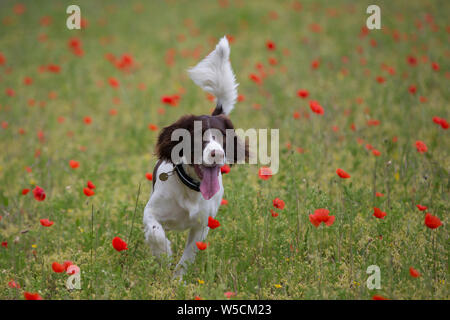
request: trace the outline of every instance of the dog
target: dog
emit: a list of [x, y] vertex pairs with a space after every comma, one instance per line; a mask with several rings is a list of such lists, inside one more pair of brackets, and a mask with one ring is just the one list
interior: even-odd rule
[[[248, 160], [249, 154], [247, 143], [242, 143], [235, 133], [233, 124], [228, 116], [233, 109], [237, 98], [237, 82], [229, 60], [230, 50], [227, 38], [223, 37], [212, 52], [194, 67], [188, 70], [189, 77], [205, 91], [216, 96], [216, 105], [212, 115], [185, 115], [171, 125], [162, 129], [158, 137], [156, 148], [157, 161], [153, 173], [153, 190], [144, 211], [143, 219], [145, 238], [154, 256], [159, 257], [163, 254], [172, 256], [171, 243], [166, 236], [166, 231], [170, 230], [181, 231], [189, 229], [188, 239], [182, 256], [175, 268], [175, 277], [181, 277], [185, 274], [188, 264], [193, 262], [198, 249], [195, 243], [204, 241], [209, 231], [208, 222], [209, 217], [215, 218], [219, 208], [224, 192], [220, 167], [227, 163], [231, 165]], [[173, 137], [179, 131], [189, 138], [181, 142]], [[204, 137], [199, 142], [194, 139], [196, 133]], [[181, 144], [182, 150], [178, 151]]]

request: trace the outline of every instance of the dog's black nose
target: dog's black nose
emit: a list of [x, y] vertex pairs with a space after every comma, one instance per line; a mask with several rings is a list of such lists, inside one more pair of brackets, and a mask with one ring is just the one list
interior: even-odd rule
[[214, 157], [215, 157], [216, 152], [214, 151], [216, 150], [212, 150], [211, 152], [211, 156]]

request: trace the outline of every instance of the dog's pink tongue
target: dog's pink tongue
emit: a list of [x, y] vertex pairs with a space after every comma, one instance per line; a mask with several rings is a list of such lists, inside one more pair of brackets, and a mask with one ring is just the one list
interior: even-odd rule
[[213, 167], [203, 167], [203, 178], [200, 185], [200, 191], [206, 201], [210, 199], [218, 192], [220, 188], [218, 178], [218, 172], [220, 168], [219, 166], [215, 166]]

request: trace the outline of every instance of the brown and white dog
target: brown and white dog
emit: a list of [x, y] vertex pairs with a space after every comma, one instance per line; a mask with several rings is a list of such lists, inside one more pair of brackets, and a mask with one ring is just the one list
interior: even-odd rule
[[[158, 257], [162, 254], [172, 255], [170, 242], [165, 235], [167, 230], [190, 230], [184, 252], [175, 269], [175, 276], [182, 276], [185, 272], [188, 263], [193, 261], [197, 251], [196, 242], [204, 241], [209, 230], [207, 217], [215, 218], [220, 205], [224, 191], [220, 168], [226, 163], [235, 163], [248, 160], [248, 147], [238, 139], [234, 131], [234, 127], [227, 115], [233, 110], [237, 95], [237, 85], [229, 60], [230, 50], [227, 38], [223, 37], [212, 52], [203, 60], [188, 71], [192, 80], [203, 89], [216, 97], [216, 107], [212, 115], [186, 115], [160, 132], [156, 147], [156, 153], [159, 159], [153, 171], [153, 191], [145, 208], [143, 220], [146, 240], [153, 254]], [[201, 140], [195, 139], [195, 134], [200, 134]], [[179, 133], [185, 134], [181, 142]]]

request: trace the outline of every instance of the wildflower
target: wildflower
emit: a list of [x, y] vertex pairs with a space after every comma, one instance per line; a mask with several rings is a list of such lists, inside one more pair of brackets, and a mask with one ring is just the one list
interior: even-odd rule
[[387, 215], [386, 212], [382, 212], [380, 208], [374, 207], [374, 211], [373, 216], [376, 216], [374, 217], [381, 219], [385, 219], [383, 218]]
[[272, 217], [278, 217], [279, 214], [273, 210], [272, 209], [270, 210]]
[[263, 180], [267, 180], [272, 177], [272, 172], [270, 168], [268, 167], [261, 167], [258, 172], [258, 174], [259, 178]]
[[123, 250], [128, 250], [127, 245], [128, 244], [119, 237], [114, 237], [112, 241], [112, 246], [113, 246], [115, 250], [119, 251], [119, 252]]
[[380, 295], [374, 295], [372, 298], [372, 300], [388, 300], [388, 299]]
[[198, 242], [200, 241], [196, 242], [196, 245], [199, 250], [205, 250], [207, 248], [207, 244], [203, 242]]
[[228, 205], [228, 200], [224, 199], [221, 200], [221, 205]]
[[43, 299], [38, 293], [34, 293], [24, 292], [24, 296], [25, 300], [43, 300]]
[[414, 278], [420, 277], [421, 275], [417, 270], [412, 267], [410, 267], [409, 270], [410, 275]]
[[151, 181], [152, 181], [153, 177], [153, 174], [151, 173], [146, 173], [145, 175], [148, 180]]
[[220, 226], [220, 225], [219, 221], [210, 216], [208, 218], [208, 226], [210, 229], [214, 229]]
[[342, 169], [338, 168], [336, 171], [337, 175], [341, 178], [345, 179], [350, 178], [350, 175]]
[[222, 166], [221, 169], [221, 173], [224, 174], [228, 174], [230, 171], [230, 167], [226, 164]]
[[324, 114], [324, 110], [320, 104], [316, 101], [314, 100], [312, 100], [309, 102], [310, 108], [314, 113], [322, 115]]
[[408, 90], [410, 90], [408, 91], [412, 94], [415, 94], [417, 90], [417, 87], [415, 85], [411, 85]]
[[153, 131], [157, 131], [158, 130], [158, 126], [154, 124], [149, 124], [148, 126], [149, 130]]
[[74, 160], [70, 160], [69, 163], [70, 167], [73, 169], [75, 169], [79, 167], [79, 162]]
[[376, 149], [372, 149], [372, 154], [377, 157], [381, 155], [381, 152], [380, 151]]
[[428, 207], [418, 204], [416, 206], [420, 211], [424, 211], [428, 209]]
[[8, 286], [11, 288], [15, 288], [19, 289], [20, 287], [20, 285], [16, 282], [12, 280], [8, 282]]
[[309, 91], [305, 89], [299, 89], [297, 92], [297, 96], [304, 99], [305, 97], [306, 99], [309, 95]]
[[49, 227], [53, 225], [54, 223], [55, 222], [48, 220], [50, 219], [40, 219], [40, 221], [41, 225], [45, 227]]
[[92, 183], [93, 182], [89, 180], [87, 183], [87, 187], [90, 189], [94, 189], [97, 187]]
[[429, 214], [431, 213], [426, 213], [425, 218], [425, 224], [428, 228], [433, 229], [435, 229], [442, 225], [442, 223], [440, 219], [436, 216]]
[[329, 216], [329, 210], [323, 208], [315, 210], [314, 214], [310, 214], [309, 217], [310, 222], [316, 227], [320, 227], [319, 226], [322, 222], [326, 224], [327, 226], [331, 226], [334, 222], [335, 220], [335, 216]]
[[64, 266], [58, 263], [59, 262], [55, 262], [52, 264], [52, 268], [55, 273], [61, 273], [65, 271], [65, 270]]
[[377, 192], [375, 194], [376, 197], [382, 197], [385, 195], [383, 193]]
[[9, 247], [8, 246], [8, 242], [7, 241], [3, 241], [2, 243], [1, 241], [1, 246], [5, 248]]
[[233, 292], [228, 291], [230, 292], [226, 292], [223, 294], [227, 297], [226, 298], [230, 299], [231, 297], [237, 295], [235, 294], [237, 293]]
[[111, 87], [115, 89], [119, 87], [119, 85], [120, 85], [118, 80], [116, 78], [112, 77], [111, 76], [108, 80]]
[[283, 210], [285, 206], [285, 202], [282, 200], [278, 198], [275, 198], [273, 201], [273, 206], [278, 209]]
[[266, 46], [268, 50], [272, 51], [276, 49], [276, 46], [274, 42], [269, 40], [269, 41], [266, 42]]
[[90, 188], [84, 188], [83, 191], [84, 194], [88, 197], [92, 196], [96, 193]]
[[33, 189], [32, 193], [33, 191], [34, 198], [38, 201], [43, 201], [46, 197], [46, 195], [43, 189], [38, 186], [37, 186]]
[[25, 195], [29, 193], [28, 192], [31, 190], [27, 188], [26, 188], [24, 189], [23, 189], [21, 193], [23, 194], [21, 195]]
[[418, 140], [418, 141], [415, 142], [415, 144], [416, 148], [419, 153], [423, 153], [427, 152], [428, 149], [426, 145], [423, 141]]

